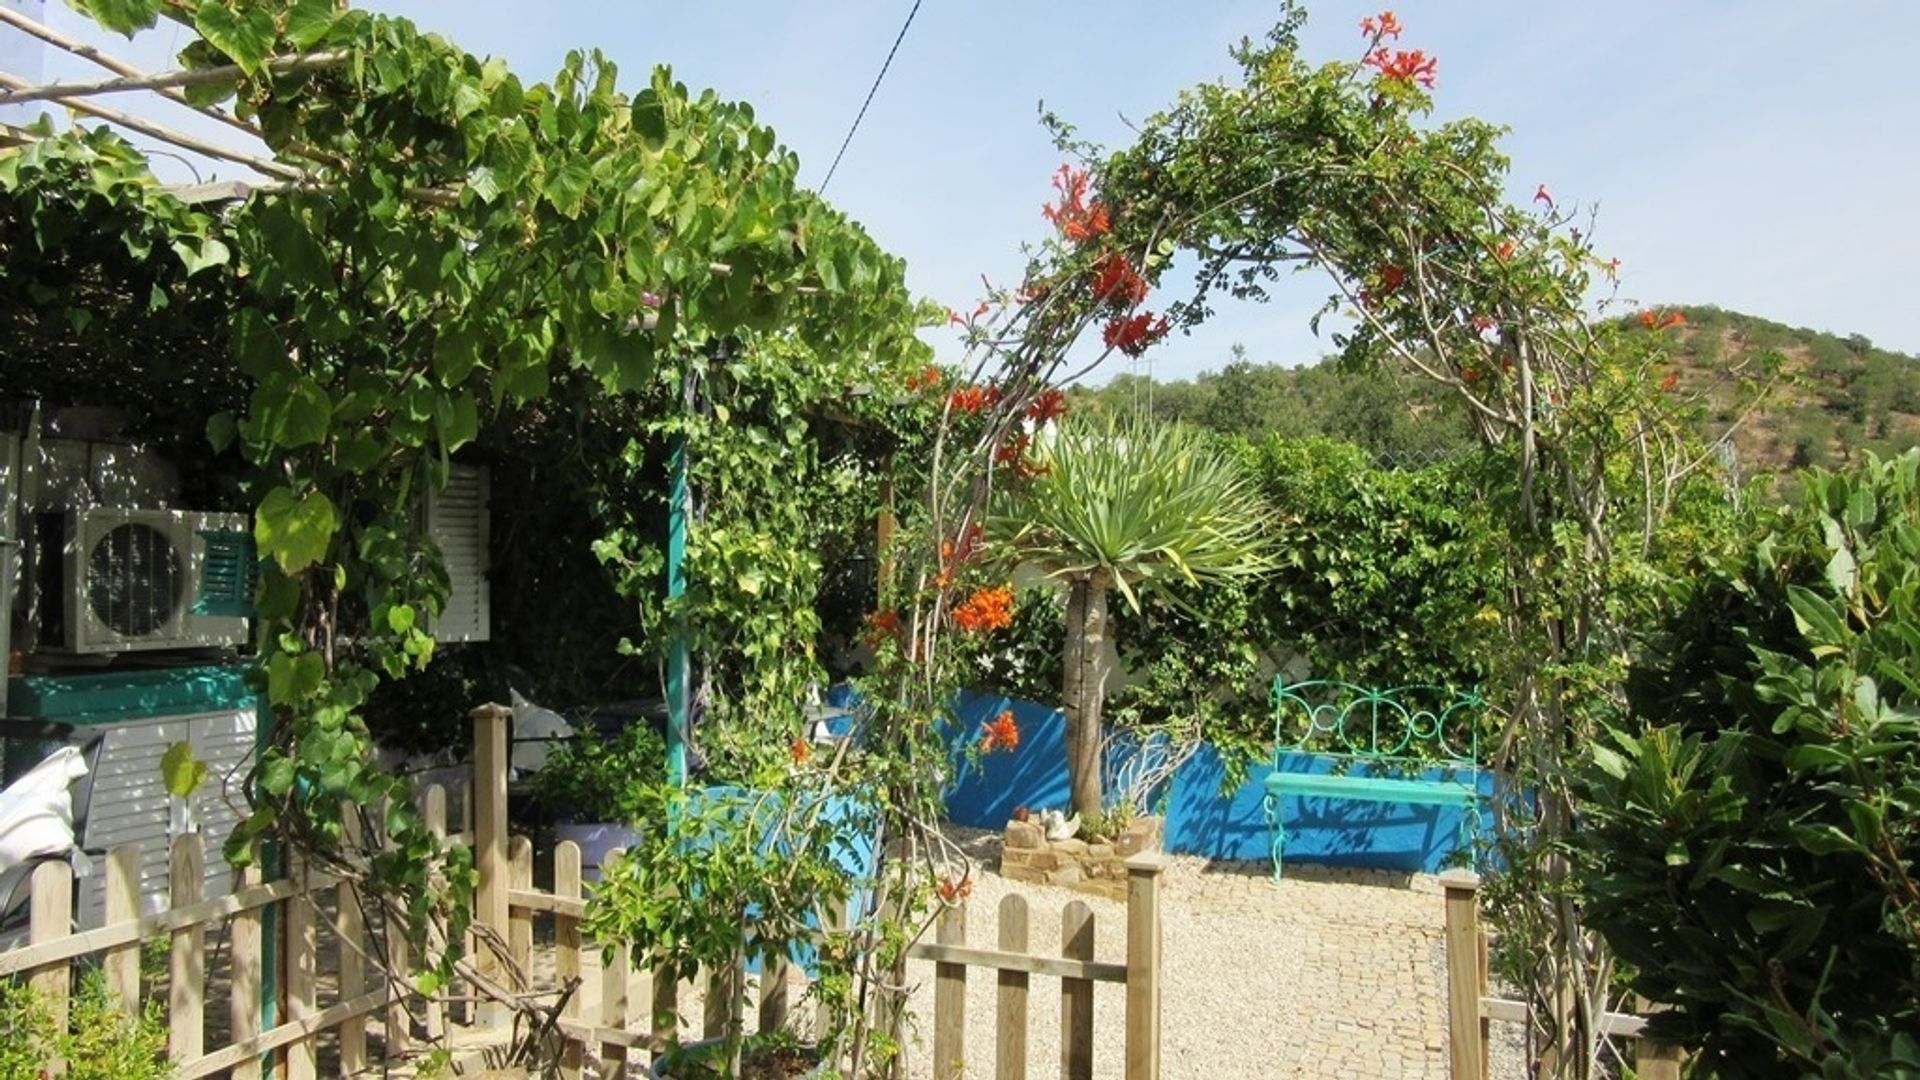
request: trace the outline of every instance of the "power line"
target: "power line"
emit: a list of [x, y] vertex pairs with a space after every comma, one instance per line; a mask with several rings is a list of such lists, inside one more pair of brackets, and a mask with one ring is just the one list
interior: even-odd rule
[[884, 62], [829, 169], [818, 190], [823, 193], [830, 182], [868, 109], [921, 5], [921, 0], [915, 1], [888, 53]]

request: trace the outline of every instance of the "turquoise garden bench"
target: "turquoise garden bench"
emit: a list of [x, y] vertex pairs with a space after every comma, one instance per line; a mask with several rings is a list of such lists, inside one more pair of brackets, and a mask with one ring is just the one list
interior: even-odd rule
[[[1264, 803], [1271, 831], [1274, 880], [1282, 878], [1285, 838], [1284, 799], [1299, 796], [1459, 808], [1462, 812], [1459, 841], [1466, 850], [1478, 827], [1481, 798], [1477, 735], [1486, 702], [1476, 695], [1427, 686], [1378, 689], [1322, 680], [1289, 684], [1283, 675], [1275, 677], [1270, 697], [1275, 719], [1274, 771], [1266, 778]], [[1289, 755], [1309, 755], [1332, 759], [1330, 772], [1282, 771]]]

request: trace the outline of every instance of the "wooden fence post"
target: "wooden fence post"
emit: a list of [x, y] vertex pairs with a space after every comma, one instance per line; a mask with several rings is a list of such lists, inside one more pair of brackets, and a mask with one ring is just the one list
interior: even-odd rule
[[[1093, 1006], [1094, 983], [1090, 980], [1063, 978], [1061, 982], [1061, 1073], [1063, 1080], [1093, 1080], [1094, 1019]], [[1062, 955], [1068, 959], [1090, 961], [1095, 958], [1095, 926], [1093, 912], [1085, 902], [1076, 900], [1067, 904], [1062, 913]]]
[[1159, 914], [1161, 879], [1166, 863], [1162, 856], [1146, 852], [1125, 861], [1128, 876], [1126, 1018], [1126, 1080], [1159, 1080], [1161, 1059], [1161, 995], [1162, 933]]
[[[38, 944], [57, 940], [72, 934], [72, 902], [74, 882], [71, 866], [65, 860], [49, 859], [36, 866], [31, 876], [29, 911], [29, 943]], [[65, 1031], [68, 1022], [71, 975], [70, 961], [61, 961], [38, 970], [29, 977], [29, 985], [46, 1007], [49, 1018], [59, 1031]]]
[[[296, 891], [284, 903], [285, 922], [287, 1023], [297, 1023], [317, 1013], [318, 970], [318, 911], [311, 889], [311, 880], [306, 863], [294, 853], [288, 852], [288, 877], [295, 883]], [[286, 1059], [286, 1080], [317, 1080], [317, 1042], [310, 1036], [287, 1044]]]
[[[188, 1061], [204, 1054], [204, 1000], [205, 980], [204, 925], [196, 924], [173, 931], [169, 961], [169, 1009], [170, 1023], [169, 1054], [175, 1061]], [[204, 869], [203, 843], [199, 834], [189, 833], [173, 838], [170, 856], [170, 907], [177, 909], [196, 903], [202, 898]]]
[[[564, 987], [568, 981], [581, 978], [581, 937], [578, 919], [567, 913], [556, 913], [555, 918], [555, 971], [557, 980]], [[557, 844], [554, 851], [554, 894], [561, 899], [578, 899], [581, 894], [581, 855], [578, 845], [570, 840]], [[565, 1034], [560, 1067], [562, 1080], [580, 1080], [584, 1063], [583, 1042], [570, 1032]], [[566, 1001], [562, 1017], [577, 1021], [584, 1018], [583, 987], [577, 986]]]
[[[341, 881], [336, 891], [335, 931], [338, 951], [337, 1001], [353, 1002], [365, 993], [366, 973], [364, 950], [367, 946], [360, 892], [351, 879]], [[342, 1075], [352, 1075], [365, 1069], [368, 1063], [365, 1018], [356, 1016], [343, 1022], [338, 1030], [339, 1069]], [[362, 832], [358, 804], [342, 804], [343, 844], [348, 851], [357, 853], [361, 846]]]
[[[469, 788], [473, 826], [472, 844], [477, 872], [474, 921], [493, 932], [499, 942], [509, 941], [509, 865], [507, 820], [508, 727], [512, 712], [505, 705], [489, 704], [473, 709], [473, 779]], [[479, 948], [472, 959], [477, 971], [502, 984], [502, 962], [493, 948]], [[476, 1014], [476, 1023], [485, 1029], [507, 1024], [510, 1015], [504, 1002], [484, 1002]]]
[[[1681, 1080], [1685, 1054], [1680, 1047], [1644, 1038], [1637, 1039], [1634, 1046], [1634, 1070], [1641, 1080]], [[1649, 1017], [1665, 1008], [1642, 996], [1636, 996], [1636, 1010], [1643, 1016]]]
[[[234, 914], [229, 926], [230, 984], [229, 1005], [231, 1041], [237, 1044], [257, 1036], [261, 1028], [262, 971], [264, 962], [262, 909], [255, 908]], [[264, 878], [258, 861], [234, 873], [233, 886], [235, 892], [242, 892], [260, 884]], [[251, 1057], [233, 1066], [232, 1080], [259, 1080], [261, 1070], [259, 1057]]]
[[779, 1030], [786, 1026], [790, 1009], [789, 979], [793, 967], [787, 955], [782, 952], [763, 956], [757, 1031], [765, 1033]]
[[1486, 1068], [1486, 1048], [1482, 1039], [1479, 940], [1477, 905], [1478, 876], [1469, 871], [1453, 868], [1440, 876], [1444, 892], [1446, 977], [1448, 1008], [1449, 1073], [1451, 1080], [1480, 1080]]
[[[627, 1027], [629, 980], [631, 961], [629, 942], [618, 942], [602, 972], [599, 1026], [624, 1031]], [[605, 1080], [617, 1080], [627, 1075], [627, 1052], [623, 1045], [609, 1043], [600, 1047], [602, 1066], [599, 1074]], [[614, 848], [605, 853], [601, 862], [602, 881], [624, 855], [624, 849]]]
[[[426, 790], [422, 817], [424, 826], [437, 841], [444, 841], [446, 834], [447, 810], [447, 794], [443, 785], [433, 784]], [[447, 1036], [446, 992], [443, 988], [425, 999], [425, 1033], [429, 1042], [442, 1042]], [[423, 961], [426, 966], [437, 964], [440, 958], [433, 955], [433, 942], [429, 940]]]
[[[139, 918], [139, 872], [140, 850], [136, 845], [123, 845], [112, 850], [107, 856], [104, 877], [104, 925], [109, 926]], [[129, 1017], [141, 1014], [140, 960], [141, 942], [133, 941], [106, 951], [102, 965], [109, 993]]]
[[[998, 973], [997, 1005], [996, 1080], [1027, 1080], [1028, 1010], [1030, 978], [1026, 972], [1003, 970]], [[1008, 894], [1002, 898], [998, 918], [998, 945], [1002, 952], [1025, 954], [1029, 949], [1029, 911], [1025, 898], [1017, 894]]]
[[[966, 964], [943, 962], [935, 964], [935, 1024], [933, 1050], [933, 1075], [936, 1080], [960, 1080], [966, 1076], [965, 1053]], [[965, 946], [966, 906], [962, 904], [942, 911], [937, 924], [937, 943], [944, 945]]]

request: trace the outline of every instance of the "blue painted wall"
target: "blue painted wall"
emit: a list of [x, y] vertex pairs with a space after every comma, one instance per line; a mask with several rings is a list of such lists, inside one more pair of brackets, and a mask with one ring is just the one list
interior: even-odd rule
[[[956, 703], [960, 726], [949, 740], [954, 749], [955, 777], [946, 799], [950, 820], [962, 825], [995, 830], [1003, 828], [1015, 807], [1060, 808], [1067, 804], [1069, 791], [1064, 752], [1065, 716], [1046, 706], [999, 696], [967, 694]], [[1462, 811], [1452, 808], [1407, 806], [1315, 797], [1287, 799], [1284, 810], [1288, 828], [1287, 861], [1436, 873], [1454, 864]], [[1223, 794], [1224, 765], [1215, 749], [1206, 745], [1177, 772], [1166, 800], [1166, 839], [1169, 850], [1221, 859], [1268, 861], [1271, 841], [1263, 803], [1268, 764], [1254, 765], [1245, 784]], [[1018, 748], [967, 760], [966, 745], [978, 742], [984, 725], [1006, 708], [1013, 709], [1022, 737]], [[1282, 764], [1289, 771], [1327, 772], [1333, 760], [1309, 755], [1288, 755]], [[1482, 793], [1491, 797], [1492, 776], [1481, 776]]]

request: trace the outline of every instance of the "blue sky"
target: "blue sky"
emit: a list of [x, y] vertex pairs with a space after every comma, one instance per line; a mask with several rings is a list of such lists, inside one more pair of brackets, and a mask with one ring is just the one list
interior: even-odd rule
[[[1893, 51], [1920, 36], [1920, 5], [1898, 0], [1692, 0], [1615, 0], [1609, 3], [1411, 0], [1397, 5], [1407, 45], [1440, 57], [1437, 117], [1477, 115], [1509, 126], [1515, 199], [1545, 182], [1562, 201], [1599, 202], [1599, 248], [1623, 260], [1622, 295], [1649, 303], [1713, 303], [1802, 326], [1867, 335], [1884, 346], [1920, 353], [1920, 307], [1909, 300], [1920, 219], [1908, 190], [1920, 179], [1920, 124], [1913, 120], [1911, 69]], [[1023, 264], [1019, 244], [1042, 236], [1049, 175], [1061, 160], [1036, 118], [1040, 101], [1109, 145], [1188, 84], [1230, 74], [1229, 43], [1266, 32], [1277, 5], [1243, 0], [1022, 4], [926, 0], [826, 195], [907, 260], [912, 288], [956, 308], [978, 296], [980, 275], [1008, 282]], [[650, 0], [359, 0], [360, 6], [405, 16], [477, 53], [504, 56], [524, 79], [548, 77], [570, 47], [601, 48], [637, 86], [654, 63], [671, 63], [679, 79], [748, 102], [803, 159], [802, 181], [818, 185], [913, 0], [667, 3]], [[1155, 374], [1174, 378], [1221, 365], [1237, 342], [1256, 360], [1299, 363], [1328, 350], [1306, 327], [1325, 287], [1302, 277], [1268, 305], [1230, 307], [1191, 337], [1173, 337], [1150, 356]], [[1358, 55], [1357, 21], [1381, 3], [1311, 2], [1305, 49], [1315, 60]], [[177, 35], [165, 27], [136, 41], [97, 39], [150, 70], [164, 67]], [[73, 33], [85, 27], [54, 1], [47, 19]], [[49, 75], [98, 77], [54, 63]]]

